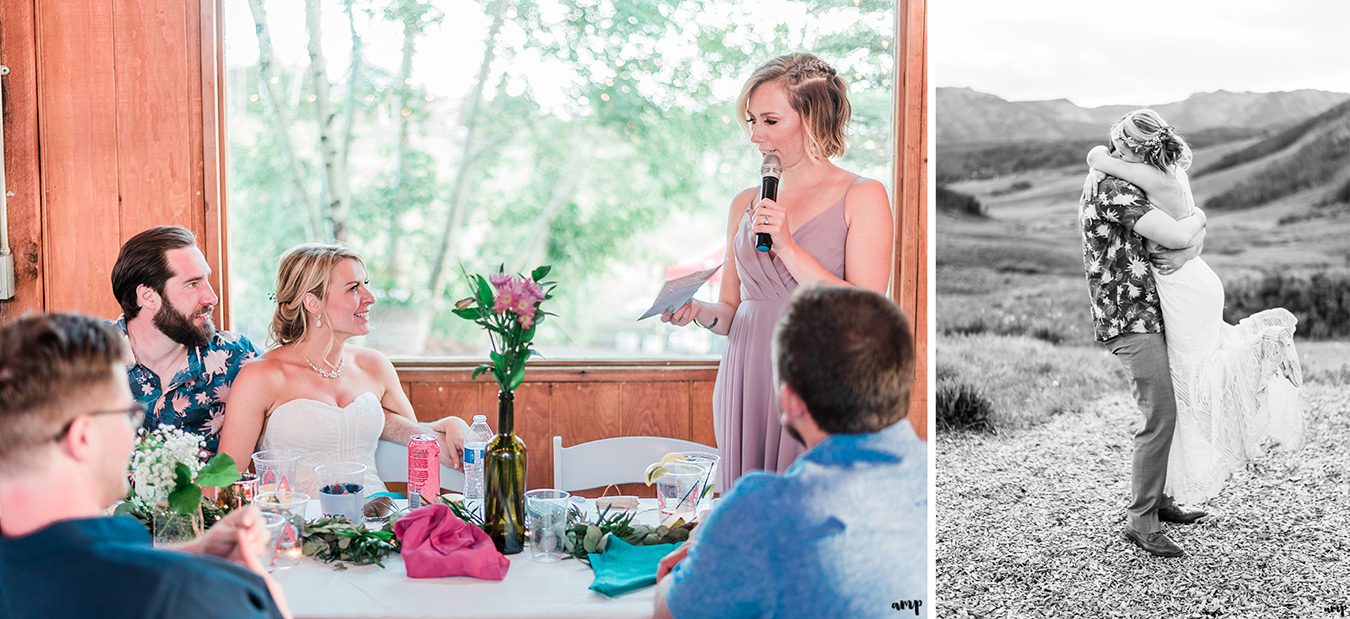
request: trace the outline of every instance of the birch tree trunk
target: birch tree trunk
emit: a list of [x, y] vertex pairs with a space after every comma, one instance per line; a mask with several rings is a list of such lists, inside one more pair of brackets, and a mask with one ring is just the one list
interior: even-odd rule
[[274, 62], [275, 57], [266, 10], [262, 0], [248, 0], [254, 22], [259, 51], [259, 74], [261, 95], [272, 112], [269, 117], [274, 137], [278, 142], [284, 164], [287, 169], [291, 187], [305, 212], [304, 222], [306, 236], [311, 239], [323, 238], [325, 228], [318, 204], [312, 195], [306, 182], [307, 178], [295, 153], [290, 136], [291, 122], [280, 91], [279, 80]]
[[313, 105], [318, 128], [319, 148], [323, 170], [321, 176], [321, 194], [326, 200], [325, 207], [331, 240], [342, 241], [346, 239], [346, 221], [350, 200], [350, 191], [345, 167], [339, 155], [339, 141], [334, 127], [335, 116], [331, 108], [331, 86], [326, 74], [326, 61], [323, 53], [320, 4], [320, 0], [306, 0], [306, 24], [308, 36], [309, 71], [315, 99]]
[[393, 203], [388, 206], [389, 218], [386, 233], [386, 273], [392, 286], [398, 281], [398, 251], [402, 235], [400, 220], [407, 198], [408, 175], [407, 170], [410, 145], [411, 113], [411, 88], [408, 83], [411, 78], [417, 36], [420, 32], [420, 25], [417, 20], [405, 17], [403, 25], [402, 53], [399, 76], [398, 113], [398, 132], [393, 181], [394, 189]]
[[358, 106], [358, 86], [364, 67], [364, 42], [356, 26], [354, 14], [354, 0], [344, 0], [344, 8], [348, 21], [351, 44], [351, 62], [348, 75], [348, 85], [346, 103], [343, 113], [342, 136], [340, 158], [343, 169], [349, 169], [349, 158], [354, 126], [355, 111]]
[[503, 23], [506, 6], [506, 0], [496, 0], [492, 5], [492, 19], [473, 89], [465, 99], [462, 117], [465, 134], [461, 157], [451, 188], [450, 207], [440, 239], [427, 287], [432, 294], [431, 300], [433, 309], [441, 307], [448, 282], [445, 274], [451, 248], [456, 240], [456, 234], [462, 226], [468, 203], [468, 187], [473, 164], [477, 157], [475, 146], [478, 135], [478, 112], [483, 100], [490, 67], [495, 56], [497, 41]]

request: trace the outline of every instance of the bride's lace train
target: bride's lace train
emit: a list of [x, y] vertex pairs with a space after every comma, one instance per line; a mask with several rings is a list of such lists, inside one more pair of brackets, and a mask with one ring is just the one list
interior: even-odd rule
[[1293, 450], [1301, 446], [1303, 439], [1302, 371], [1292, 340], [1297, 318], [1282, 307], [1257, 313], [1235, 325], [1222, 324], [1219, 331], [1220, 344], [1215, 351], [1196, 354], [1170, 350], [1178, 408], [1177, 426], [1169, 459], [1167, 491], [1178, 502], [1195, 503], [1217, 495], [1230, 474], [1259, 453], [1267, 438]]

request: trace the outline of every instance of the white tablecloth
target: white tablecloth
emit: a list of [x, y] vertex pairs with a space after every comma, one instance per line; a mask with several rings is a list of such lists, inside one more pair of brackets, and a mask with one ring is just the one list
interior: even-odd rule
[[[383, 618], [387, 617], [488, 618], [565, 618], [587, 619], [651, 617], [655, 588], [649, 587], [611, 599], [589, 590], [594, 574], [590, 567], [574, 558], [546, 564], [531, 560], [531, 549], [527, 546], [523, 552], [507, 556], [511, 563], [506, 579], [499, 582], [468, 578], [408, 579], [404, 564], [396, 553], [384, 561], [385, 566], [348, 566], [346, 570], [336, 571], [333, 566], [306, 557], [295, 567], [278, 569], [272, 574], [282, 586], [296, 618]], [[644, 521], [655, 518], [655, 511], [645, 511], [638, 517]], [[655, 500], [642, 500], [642, 509], [655, 508]]]

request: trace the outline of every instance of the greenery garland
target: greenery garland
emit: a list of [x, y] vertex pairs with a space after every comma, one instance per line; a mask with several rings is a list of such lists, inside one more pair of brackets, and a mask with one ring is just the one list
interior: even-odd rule
[[363, 565], [373, 564], [383, 568], [382, 560], [390, 555], [401, 551], [401, 546], [393, 531], [393, 518], [379, 530], [368, 530], [363, 526], [354, 525], [344, 516], [326, 516], [306, 522], [302, 543], [302, 554], [332, 564], [338, 570], [346, 569], [346, 564]]

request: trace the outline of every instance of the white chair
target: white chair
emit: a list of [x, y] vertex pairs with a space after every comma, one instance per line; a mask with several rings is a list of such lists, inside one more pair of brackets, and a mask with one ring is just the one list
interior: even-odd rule
[[[406, 483], [408, 479], [408, 447], [404, 445], [384, 440], [379, 440], [375, 455], [375, 463], [379, 477], [387, 483], [391, 482]], [[440, 465], [440, 488], [462, 493], [464, 486], [464, 476], [462, 472]]]
[[563, 448], [562, 436], [553, 436], [554, 489], [567, 491], [584, 490], [616, 484], [643, 482], [646, 468], [670, 452], [702, 451], [717, 453], [716, 448], [681, 439], [649, 436], [622, 437], [603, 439]]

